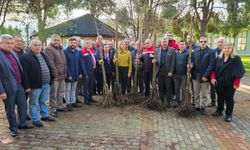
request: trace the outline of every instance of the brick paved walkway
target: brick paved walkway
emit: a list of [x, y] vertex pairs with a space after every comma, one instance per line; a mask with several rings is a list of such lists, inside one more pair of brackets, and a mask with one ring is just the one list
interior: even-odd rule
[[[139, 149], [144, 150], [176, 150], [181, 149], [194, 150], [215, 150], [220, 149], [225, 150], [250, 149], [250, 94], [241, 92], [237, 92], [236, 96], [234, 121], [231, 123], [225, 123], [222, 118], [214, 118], [210, 115], [205, 117], [198, 115], [191, 118], [182, 118], [177, 116], [174, 109], [170, 109], [163, 113], [148, 110], [137, 106], [128, 106], [119, 108], [101, 109], [96, 106], [85, 106], [70, 113], [60, 113], [59, 119], [53, 123], [45, 123], [45, 127], [41, 128], [37, 128], [30, 130], [21, 130], [18, 138], [14, 138], [10, 137], [7, 123], [3, 109], [3, 104], [0, 102], [0, 149], [23, 149], [27, 150], [32, 149], [40, 149], [44, 150], [51, 149], [61, 149], [112, 150], [135, 150]], [[215, 110], [213, 108], [210, 113]]]

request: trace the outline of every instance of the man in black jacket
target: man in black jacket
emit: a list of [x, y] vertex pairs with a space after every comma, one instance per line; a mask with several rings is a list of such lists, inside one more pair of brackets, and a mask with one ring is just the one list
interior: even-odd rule
[[[38, 127], [43, 127], [43, 123], [39, 120], [46, 121], [55, 121], [55, 119], [49, 116], [48, 113], [48, 108], [46, 104], [47, 100], [48, 100], [50, 91], [50, 87], [49, 83], [51, 82], [51, 78], [50, 71], [47, 60], [47, 57], [41, 52], [42, 50], [42, 44], [40, 40], [32, 40], [30, 44], [31, 49], [32, 50], [28, 52], [21, 56], [20, 60], [24, 71], [23, 76], [23, 81], [26, 91], [30, 93], [29, 108], [30, 113], [33, 125], [37, 126]], [[39, 114], [39, 113], [39, 109], [42, 116], [41, 120]]]
[[[214, 51], [216, 58], [218, 57], [222, 50], [225, 44], [225, 38], [223, 37], [219, 37], [217, 40], [217, 47], [218, 48], [214, 49]], [[210, 85], [210, 95], [211, 101], [208, 105], [208, 107], [214, 107], [216, 104], [216, 93], [215, 88], [211, 83]]]

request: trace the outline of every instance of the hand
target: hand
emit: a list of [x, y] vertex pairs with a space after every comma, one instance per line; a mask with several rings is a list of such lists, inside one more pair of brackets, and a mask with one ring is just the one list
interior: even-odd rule
[[82, 75], [79, 75], [79, 78], [82, 79]]
[[155, 59], [156, 58], [152, 59], [152, 63], [154, 64], [158, 61]]
[[68, 80], [72, 80], [72, 76], [70, 76], [69, 75]]
[[192, 69], [193, 67], [193, 65], [192, 64], [188, 64], [187, 67], [188, 69]]
[[27, 88], [29, 89], [25, 89], [25, 91], [26, 93], [30, 93], [31, 92], [31, 88]]
[[128, 78], [130, 78], [131, 77], [131, 73], [128, 73]]
[[4, 100], [7, 99], [7, 94], [6, 93], [2, 93], [1, 95], [0, 93], [0, 99]]
[[103, 61], [101, 60], [100, 60], [97, 62], [101, 65]]
[[116, 63], [117, 62], [117, 58], [114, 58], [114, 62]]
[[172, 77], [173, 75], [173, 73], [169, 72], [168, 75], [168, 77]]
[[57, 81], [58, 79], [59, 78], [54, 78], [53, 81]]
[[206, 82], [208, 79], [206, 77], [202, 77], [202, 81]]
[[217, 80], [216, 79], [212, 79], [211, 82], [213, 86], [216, 86], [217, 82]]
[[234, 86], [234, 89], [238, 89], [240, 87], [238, 86]]

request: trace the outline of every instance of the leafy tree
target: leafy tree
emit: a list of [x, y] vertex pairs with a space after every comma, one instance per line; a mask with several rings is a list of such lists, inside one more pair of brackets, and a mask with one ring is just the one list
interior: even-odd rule
[[12, 26], [7, 26], [9, 27], [2, 26], [0, 29], [0, 35], [3, 34], [7, 34], [21, 36], [22, 31], [16, 27], [13, 28]]
[[42, 41], [42, 42], [46, 42], [46, 38], [47, 36], [45, 28], [46, 28], [48, 18], [54, 18], [58, 15], [59, 5], [65, 5], [67, 1], [65, 0], [20, 0], [22, 4], [22, 7], [26, 10], [25, 13], [32, 15], [37, 19], [37, 25], [38, 31], [39, 29], [38, 35]]
[[0, 28], [2, 28], [6, 20], [6, 16], [9, 11], [9, 7], [10, 8], [13, 1], [14, 0], [1, 0], [0, 3], [0, 19], [1, 17], [0, 24]]
[[249, 0], [224, 0], [223, 3], [226, 4], [227, 14], [228, 12], [228, 17], [227, 17], [223, 27], [225, 29], [224, 32], [226, 34], [230, 36], [231, 37], [236, 38], [236, 36], [240, 33], [242, 29], [245, 29], [249, 27], [250, 21], [250, 4]]

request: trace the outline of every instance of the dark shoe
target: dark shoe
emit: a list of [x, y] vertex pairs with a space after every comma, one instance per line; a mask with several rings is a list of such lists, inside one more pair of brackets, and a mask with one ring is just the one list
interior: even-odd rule
[[201, 111], [201, 108], [199, 107], [194, 108], [197, 110], [195, 111]]
[[18, 126], [18, 129], [33, 129], [34, 127], [34, 126], [26, 124], [27, 125], [22, 126]]
[[97, 103], [97, 101], [92, 99], [92, 100], [89, 101], [92, 103]]
[[226, 115], [225, 120], [227, 122], [231, 122], [232, 120], [232, 115]]
[[82, 104], [84, 102], [80, 101], [77, 97], [76, 99], [76, 103], [81, 103]]
[[48, 121], [49, 122], [56, 121], [55, 118], [54, 118], [50, 116], [43, 118], [40, 119], [43, 121]]
[[91, 105], [90, 101], [84, 100], [84, 103], [87, 105]]
[[[66, 107], [69, 112], [73, 111], [73, 105], [72, 104], [68, 104]], [[82, 105], [79, 103], [75, 103], [75, 104], [79, 105], [77, 104]]]
[[11, 133], [12, 138], [13, 137], [17, 137], [18, 136], [18, 132], [17, 129], [12, 130], [10, 131]]
[[216, 107], [215, 102], [212, 102], [208, 104], [208, 107], [215, 107], [215, 105]]
[[223, 116], [222, 112], [216, 111], [213, 113], [212, 112], [212, 116], [216, 117]]
[[208, 113], [207, 109], [205, 108], [201, 108], [201, 115], [207, 115]]
[[40, 121], [36, 121], [31, 123], [33, 124], [33, 125], [37, 127], [43, 127], [43, 123]]
[[56, 110], [59, 112], [68, 112], [68, 109], [64, 108], [60, 108]]
[[28, 115], [26, 115], [26, 119], [27, 121], [31, 120], [30, 116]]
[[81, 103], [77, 103], [77, 102], [73, 104], [72, 103], [72, 107], [79, 108], [79, 107], [83, 107], [82, 102]]
[[52, 112], [51, 115], [53, 117], [58, 117], [58, 112], [56, 111], [54, 112]]

